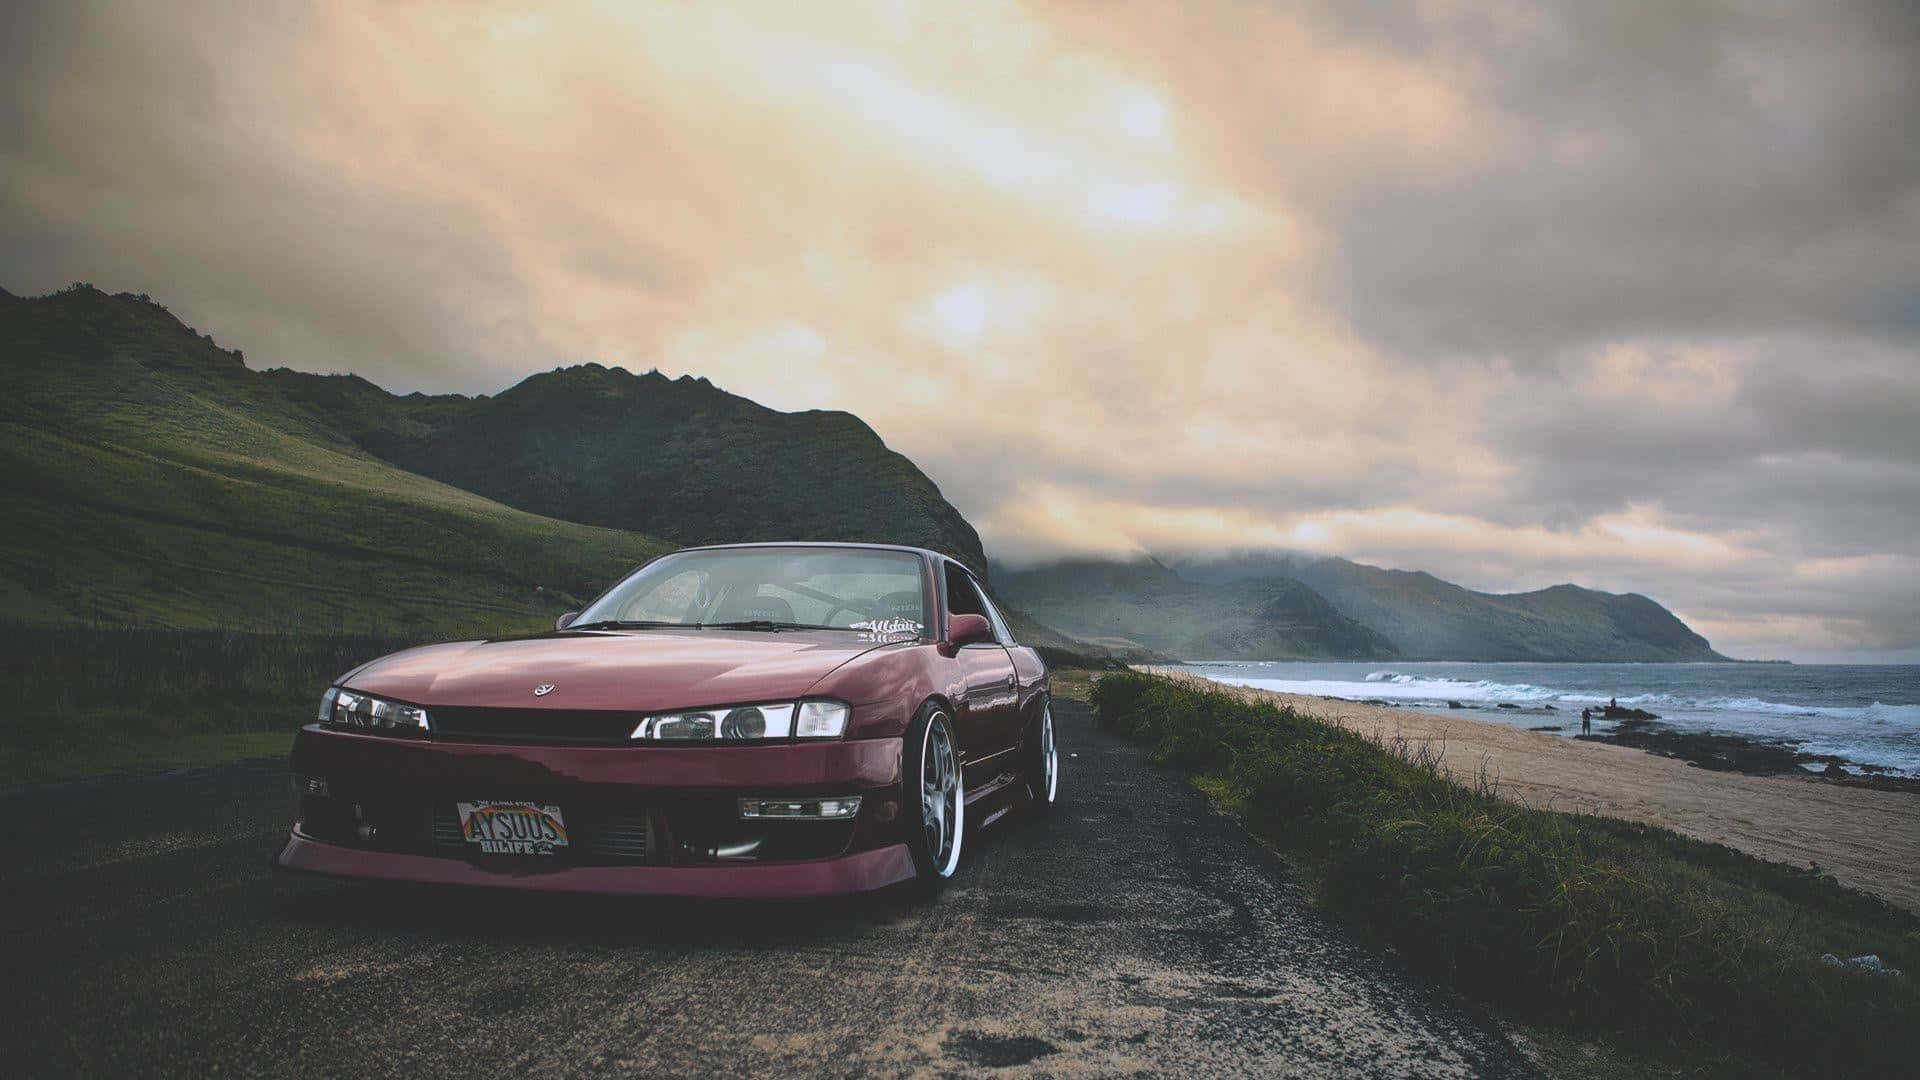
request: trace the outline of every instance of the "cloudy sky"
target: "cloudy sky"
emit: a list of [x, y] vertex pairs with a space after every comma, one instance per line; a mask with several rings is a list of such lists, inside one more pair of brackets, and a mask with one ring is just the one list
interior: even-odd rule
[[697, 375], [776, 407], [852, 409], [920, 464], [979, 527], [996, 558], [1257, 546], [1334, 553], [1507, 591], [1567, 581], [1650, 594], [1739, 656], [1920, 659], [1920, 5], [1835, 2], [1204, 2], [486, 4], [482, 2], [103, 4], [59, 0], [0, 9], [0, 286], [35, 294], [78, 280], [154, 296], [258, 365], [360, 373], [395, 390], [493, 392], [533, 371], [584, 360]]

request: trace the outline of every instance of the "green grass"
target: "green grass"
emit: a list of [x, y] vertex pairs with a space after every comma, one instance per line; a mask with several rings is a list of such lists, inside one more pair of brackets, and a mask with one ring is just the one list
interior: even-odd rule
[[283, 732], [207, 733], [163, 737], [148, 735], [116, 735], [108, 741], [89, 744], [68, 743], [29, 749], [6, 748], [7, 761], [0, 769], [0, 787], [54, 783], [103, 776], [165, 772], [179, 768], [208, 766], [255, 759], [286, 759], [290, 751], [294, 732], [291, 728]]
[[410, 497], [406, 491], [323, 481], [258, 465], [203, 460], [183, 451], [165, 460], [103, 440], [92, 442], [0, 424], [0, 468], [23, 481], [0, 498], [10, 528], [0, 542], [0, 597], [9, 620], [49, 624], [274, 629], [337, 633], [403, 627], [417, 634], [456, 634], [504, 623], [523, 626], [546, 623], [668, 545], [647, 537], [555, 522], [508, 510]]
[[286, 753], [293, 731], [313, 716], [321, 693], [334, 678], [364, 661], [418, 642], [389, 636], [120, 629], [37, 628], [0, 626], [0, 671], [16, 702], [0, 719], [0, 785], [39, 783], [110, 773], [147, 771]]
[[1206, 779], [1228, 807], [1302, 869], [1321, 901], [1378, 944], [1392, 946], [1410, 964], [1525, 1022], [1591, 1035], [1701, 1071], [1905, 1075], [1920, 1052], [1920, 994], [1913, 977], [1872, 976], [1823, 964], [1819, 955], [1878, 953], [1890, 966], [1920, 972], [1920, 919], [1826, 878], [1656, 828], [1608, 818], [1529, 809], [1498, 798], [1485, 784], [1462, 787], [1410, 746], [1377, 743], [1289, 710], [1129, 671], [1102, 676], [1091, 689], [1100, 724], [1146, 743], [1155, 759]]

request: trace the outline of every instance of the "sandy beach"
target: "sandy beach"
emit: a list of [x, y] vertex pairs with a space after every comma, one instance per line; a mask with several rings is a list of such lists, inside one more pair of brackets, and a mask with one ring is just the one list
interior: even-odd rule
[[1399, 736], [1439, 744], [1444, 766], [1458, 779], [1470, 783], [1483, 768], [1500, 795], [1531, 806], [1608, 815], [1666, 826], [1700, 839], [1722, 843], [1760, 857], [1803, 867], [1813, 862], [1840, 881], [1920, 912], [1920, 794], [1839, 785], [1814, 778], [1755, 776], [1708, 770], [1635, 749], [1533, 732], [1455, 714], [1435, 714], [1334, 699], [1226, 686], [1172, 668], [1143, 669], [1211, 688], [1273, 701], [1366, 735]]

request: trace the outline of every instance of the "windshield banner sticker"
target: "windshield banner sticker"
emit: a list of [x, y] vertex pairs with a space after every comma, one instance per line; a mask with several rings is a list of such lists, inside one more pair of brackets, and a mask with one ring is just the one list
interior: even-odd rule
[[905, 641], [918, 639], [923, 633], [923, 624], [910, 619], [897, 617], [885, 619], [860, 621], [850, 624], [850, 629], [865, 631], [862, 636], [864, 640], [883, 642]]

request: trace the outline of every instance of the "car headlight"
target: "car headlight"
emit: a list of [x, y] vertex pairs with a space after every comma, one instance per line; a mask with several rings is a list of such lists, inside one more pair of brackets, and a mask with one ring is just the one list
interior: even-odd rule
[[829, 701], [805, 701], [794, 703], [762, 704], [679, 711], [645, 716], [629, 736], [635, 741], [743, 741], [827, 738], [839, 738], [844, 732], [850, 711], [847, 705]]
[[427, 710], [417, 706], [386, 700], [335, 686], [323, 695], [318, 716], [319, 722], [337, 727], [388, 733], [422, 733], [432, 730]]
[[837, 738], [843, 734], [851, 711], [847, 705], [829, 701], [808, 701], [800, 703], [795, 735], [799, 738]]

